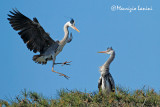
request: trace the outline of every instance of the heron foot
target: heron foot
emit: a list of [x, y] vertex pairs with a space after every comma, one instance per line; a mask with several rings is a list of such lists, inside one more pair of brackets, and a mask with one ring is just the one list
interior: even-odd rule
[[66, 65], [70, 65], [70, 64], [72, 61], [67, 62], [66, 60], [64, 63], [63, 62], [61, 66]]
[[73, 61], [68, 61], [70, 62], [66, 61], [62, 63], [54, 63], [54, 65], [61, 64], [61, 66], [67, 65], [71, 65], [69, 64]]
[[53, 68], [52, 66], [52, 72], [54, 72], [58, 74], [60, 75], [58, 76], [63, 76], [67, 79], [71, 78], [70, 77], [66, 75], [59, 72], [56, 72]]

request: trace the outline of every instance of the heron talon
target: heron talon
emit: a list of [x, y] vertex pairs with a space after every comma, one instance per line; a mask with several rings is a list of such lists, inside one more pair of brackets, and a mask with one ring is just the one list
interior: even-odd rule
[[64, 63], [63, 62], [61, 66], [67, 65], [71, 65], [69, 63], [73, 62], [71, 61], [67, 62], [66, 60]]

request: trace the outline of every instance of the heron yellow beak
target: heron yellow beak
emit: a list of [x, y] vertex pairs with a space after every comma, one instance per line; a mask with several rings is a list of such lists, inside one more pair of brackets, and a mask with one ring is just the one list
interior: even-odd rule
[[99, 51], [101, 52], [97, 52], [100, 53], [106, 53], [106, 51]]
[[74, 29], [78, 32], [80, 32], [74, 25], [73, 28]]

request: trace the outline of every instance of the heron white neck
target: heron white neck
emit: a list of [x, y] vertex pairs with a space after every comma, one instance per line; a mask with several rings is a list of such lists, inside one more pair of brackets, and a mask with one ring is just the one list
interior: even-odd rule
[[69, 31], [68, 30], [68, 26], [69, 28], [68, 21], [64, 26], [64, 37], [60, 42], [64, 44], [65, 45], [68, 38]]
[[113, 52], [108, 59], [104, 64], [103, 66], [105, 66], [105, 68], [109, 68], [110, 63], [114, 60], [115, 56], [115, 52]]

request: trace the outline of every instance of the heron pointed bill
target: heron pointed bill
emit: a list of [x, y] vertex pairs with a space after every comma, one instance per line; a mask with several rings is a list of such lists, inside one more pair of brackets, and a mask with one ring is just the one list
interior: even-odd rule
[[97, 52], [100, 53], [106, 53], [106, 51], [99, 51], [101, 52]]
[[73, 29], [77, 31], [77, 32], [81, 32], [74, 26], [73, 25]]

